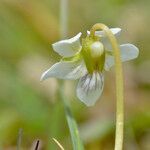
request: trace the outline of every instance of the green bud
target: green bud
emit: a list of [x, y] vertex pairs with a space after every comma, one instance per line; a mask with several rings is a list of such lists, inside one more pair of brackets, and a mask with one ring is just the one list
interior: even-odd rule
[[97, 58], [101, 56], [104, 52], [104, 47], [102, 43], [98, 41], [97, 41], [91, 44], [91, 54], [93, 58]]

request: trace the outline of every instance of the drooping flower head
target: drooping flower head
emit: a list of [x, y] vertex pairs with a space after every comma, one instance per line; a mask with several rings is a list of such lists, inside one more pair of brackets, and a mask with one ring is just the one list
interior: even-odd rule
[[[84, 103], [88, 106], [90, 106], [94, 105], [97, 100], [98, 100], [102, 93], [104, 85], [104, 71], [108, 71], [114, 64], [114, 58], [113, 51], [111, 45], [108, 40], [104, 31], [96, 31], [94, 36], [91, 36], [90, 32], [88, 30], [87, 32], [87, 36], [81, 40], [80, 41], [81, 35], [81, 33], [79, 33], [75, 36], [72, 38], [65, 40], [60, 41], [55, 43], [52, 45], [55, 52], [56, 52], [63, 57], [62, 58], [59, 62], [55, 64], [49, 69], [42, 74], [41, 80], [44, 80], [50, 77], [55, 77], [60, 79], [64, 79], [73, 80], [79, 79], [76, 92], [78, 98]], [[131, 60], [137, 57], [139, 53], [139, 51], [137, 47], [131, 44], [121, 44], [120, 47], [121, 61], [124, 62], [130, 60]], [[117, 38], [122, 29], [118, 28], [111, 28], [112, 33], [113, 33]]]

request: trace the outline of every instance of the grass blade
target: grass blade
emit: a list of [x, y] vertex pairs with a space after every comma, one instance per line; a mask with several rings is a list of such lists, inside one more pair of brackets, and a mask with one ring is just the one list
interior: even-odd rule
[[61, 150], [65, 150], [62, 145], [58, 142], [59, 141], [54, 138], [52, 138], [53, 140], [58, 146]]
[[73, 116], [70, 108], [69, 105], [66, 100], [63, 89], [64, 89], [63, 87], [63, 83], [60, 83], [59, 94], [60, 92], [60, 97], [63, 102], [65, 111], [66, 117], [70, 132], [71, 136], [71, 138], [73, 146], [73, 150], [84, 150], [84, 148], [83, 144], [79, 135], [79, 133], [78, 129], [77, 124]]

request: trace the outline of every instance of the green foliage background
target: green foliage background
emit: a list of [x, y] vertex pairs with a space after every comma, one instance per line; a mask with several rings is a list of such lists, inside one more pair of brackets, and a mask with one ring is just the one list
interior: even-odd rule
[[[39, 80], [42, 73], [60, 58], [57, 54], [53, 52], [51, 45], [54, 42], [59, 40], [59, 16], [60, 0], [0, 0], [0, 149], [5, 150], [9, 149], [14, 150], [16, 146], [19, 127], [23, 129], [22, 149], [33, 149], [36, 140], [40, 138], [41, 149], [57, 149], [57, 145], [52, 141], [52, 137], [56, 138], [67, 150], [71, 149], [71, 142], [62, 104], [58, 92], [58, 84], [56, 79], [50, 79], [42, 84]], [[150, 95], [150, 58], [149, 47], [150, 32], [149, 28], [150, 20], [150, 1], [148, 0], [94, 0], [69, 0], [68, 27], [68, 38], [73, 36], [81, 31], [86, 36], [86, 30], [89, 30], [93, 24], [100, 22], [104, 23], [110, 27], [118, 27], [122, 28], [122, 32], [120, 41], [134, 43], [140, 50], [140, 54], [139, 58], [124, 65], [125, 91], [125, 135], [124, 150], [150, 150], [150, 113], [149, 109], [150, 105], [149, 99]], [[114, 142], [115, 110], [114, 72], [112, 68], [110, 72], [106, 72], [104, 93], [101, 98], [94, 107], [87, 108], [75, 97], [75, 90], [76, 82], [66, 81], [64, 91], [71, 104], [72, 111], [79, 125], [81, 135], [87, 150], [109, 150], [113, 149]]]

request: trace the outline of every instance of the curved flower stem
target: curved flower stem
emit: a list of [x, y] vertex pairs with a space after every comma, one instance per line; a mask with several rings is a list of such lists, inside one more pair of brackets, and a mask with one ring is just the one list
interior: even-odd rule
[[123, 76], [122, 65], [120, 57], [120, 52], [119, 47], [117, 41], [115, 37], [111, 31], [106, 25], [100, 23], [96, 23], [91, 29], [90, 32], [90, 36], [93, 37], [95, 36], [95, 31], [98, 30], [103, 30], [106, 34], [112, 45], [113, 49], [114, 56], [115, 60], [115, 64], [116, 82], [116, 128], [115, 145], [115, 150], [122, 150], [123, 146], [123, 137], [124, 119], [124, 109], [123, 92]]

